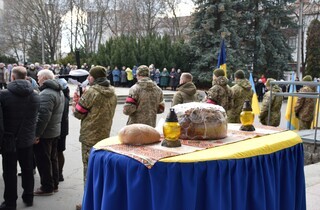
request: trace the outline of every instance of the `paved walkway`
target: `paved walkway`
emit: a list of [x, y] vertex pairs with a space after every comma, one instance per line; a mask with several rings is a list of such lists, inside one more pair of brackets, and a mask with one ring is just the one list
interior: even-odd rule
[[[34, 206], [26, 208], [22, 202], [21, 197], [21, 178], [18, 178], [19, 194], [18, 193], [17, 209], [36, 210], [61, 210], [74, 210], [76, 204], [80, 203], [82, 198], [83, 192], [82, 169], [81, 150], [79, 140], [78, 142], [79, 137], [80, 121], [76, 119], [70, 113], [70, 123], [69, 134], [67, 137], [67, 149], [65, 152], [65, 158], [66, 160], [64, 170], [64, 175], [65, 181], [59, 183], [59, 192], [58, 192], [51, 196], [35, 197], [34, 202]], [[309, 210], [320, 210], [320, 163], [312, 165], [305, 166], [307, 208]], [[111, 136], [116, 135], [120, 128], [125, 125], [127, 118], [122, 113], [123, 105], [117, 105], [116, 111], [111, 132]], [[127, 95], [129, 88], [116, 88], [117, 95]], [[35, 188], [40, 186], [39, 174], [35, 174]], [[0, 177], [0, 198], [3, 194], [3, 181]], [[71, 93], [76, 89], [76, 85], [70, 85]], [[170, 103], [166, 102], [166, 109], [170, 108]], [[164, 118], [166, 114], [163, 114], [158, 117]], [[173, 93], [175, 92], [167, 90], [166, 93]], [[0, 171], [2, 167], [0, 159]], [[256, 118], [256, 123], [258, 122]], [[0, 202], [2, 202], [1, 198]]]

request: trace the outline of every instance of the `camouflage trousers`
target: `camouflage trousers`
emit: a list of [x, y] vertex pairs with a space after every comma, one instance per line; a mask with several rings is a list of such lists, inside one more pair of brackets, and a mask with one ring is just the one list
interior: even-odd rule
[[92, 147], [93, 146], [89, 146], [85, 144], [81, 143], [82, 154], [83, 170], [83, 180], [85, 185], [86, 179], [87, 170], [88, 166], [88, 163], [90, 151]]
[[299, 120], [299, 130], [306, 130], [311, 128], [312, 121], [307, 121]]

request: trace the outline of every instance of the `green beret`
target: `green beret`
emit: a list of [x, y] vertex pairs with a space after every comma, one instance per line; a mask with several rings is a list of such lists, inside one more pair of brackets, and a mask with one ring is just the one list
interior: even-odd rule
[[312, 81], [312, 77], [310, 75], [306, 75], [305, 78], [304, 76], [302, 81]]
[[245, 75], [243, 71], [241, 70], [237, 70], [235, 73], [235, 78], [242, 79], [246, 78], [245, 77]]
[[138, 67], [137, 71], [137, 75], [144, 77], [148, 77], [150, 76], [150, 72], [148, 66], [144, 65], [142, 65]]
[[100, 78], [108, 76], [107, 75], [106, 69], [102, 66], [96, 66], [92, 68], [91, 68], [89, 72], [90, 75], [95, 79]]
[[270, 82], [272, 81], [276, 81], [276, 80], [272, 78], [268, 78], [265, 85], [266, 87], [270, 87]]
[[222, 69], [215, 69], [213, 72], [213, 74], [217, 77], [221, 76], [225, 76], [225, 71]]

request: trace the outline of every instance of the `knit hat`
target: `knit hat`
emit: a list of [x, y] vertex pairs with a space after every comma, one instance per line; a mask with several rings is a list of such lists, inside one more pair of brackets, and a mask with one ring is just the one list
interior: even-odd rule
[[310, 75], [306, 75], [305, 78], [304, 76], [302, 81], [312, 81], [312, 77]]
[[137, 75], [144, 77], [149, 77], [150, 74], [148, 66], [144, 65], [142, 65], [138, 67], [137, 71]]
[[272, 78], [268, 78], [265, 85], [266, 87], [270, 87], [270, 82], [275, 81], [276, 81], [276, 80]]
[[245, 75], [243, 71], [241, 70], [237, 70], [235, 73], [235, 78], [242, 79], [246, 78], [245, 77]]
[[221, 76], [225, 76], [225, 73], [223, 69], [215, 69], [213, 72], [213, 74], [217, 77]]
[[106, 69], [102, 66], [96, 66], [92, 68], [91, 68], [89, 72], [90, 75], [95, 79], [103, 77], [106, 77], [107, 76]]

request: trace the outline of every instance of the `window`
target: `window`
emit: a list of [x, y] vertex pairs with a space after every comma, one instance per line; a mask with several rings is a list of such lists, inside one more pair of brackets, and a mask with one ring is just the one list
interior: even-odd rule
[[296, 47], [297, 42], [296, 37], [290, 37], [288, 41], [288, 44], [290, 48], [295, 49]]

